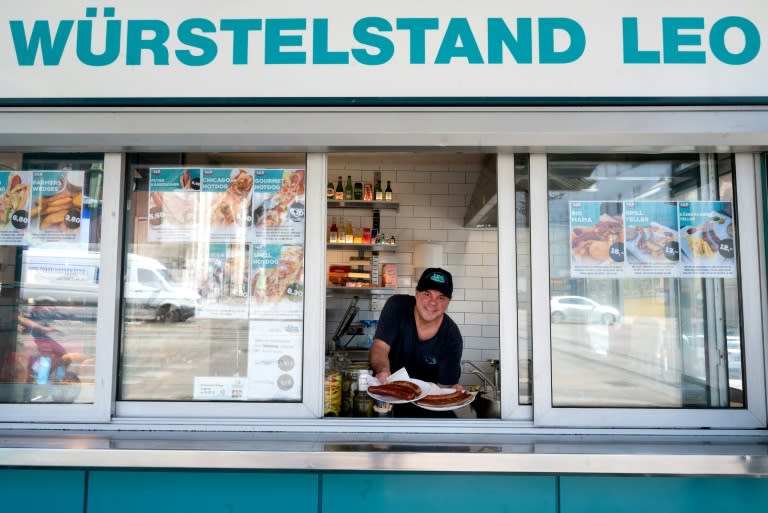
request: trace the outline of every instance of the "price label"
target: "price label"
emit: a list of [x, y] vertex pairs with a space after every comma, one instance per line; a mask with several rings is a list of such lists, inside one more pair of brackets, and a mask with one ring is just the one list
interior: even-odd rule
[[164, 214], [161, 208], [157, 207], [150, 208], [148, 218], [150, 225], [155, 226], [161, 225], [164, 217]]
[[725, 258], [729, 258], [729, 259], [734, 257], [734, 246], [733, 239], [724, 239], [719, 242], [718, 249], [719, 254]]
[[667, 242], [663, 248], [663, 253], [666, 259], [673, 261], [678, 261], [680, 252], [679, 249], [679, 243], [676, 241]]
[[64, 221], [69, 229], [74, 229], [79, 228], [81, 222], [80, 211], [73, 209], [68, 212], [65, 216]]
[[623, 262], [625, 253], [624, 244], [618, 242], [612, 244], [609, 249], [609, 255], [613, 261], [618, 262]]
[[27, 210], [17, 210], [12, 214], [10, 219], [12, 226], [17, 229], [26, 229], [29, 224], [29, 216]]

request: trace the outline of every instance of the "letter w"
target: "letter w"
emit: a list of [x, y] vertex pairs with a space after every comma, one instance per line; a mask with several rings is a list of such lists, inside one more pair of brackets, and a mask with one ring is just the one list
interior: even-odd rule
[[35, 64], [35, 60], [39, 49], [42, 56], [42, 63], [47, 66], [54, 66], [59, 64], [74, 22], [70, 20], [61, 20], [52, 41], [49, 23], [48, 21], [35, 20], [29, 40], [27, 39], [23, 21], [13, 20], [10, 24], [18, 65], [23, 66], [31, 66]]

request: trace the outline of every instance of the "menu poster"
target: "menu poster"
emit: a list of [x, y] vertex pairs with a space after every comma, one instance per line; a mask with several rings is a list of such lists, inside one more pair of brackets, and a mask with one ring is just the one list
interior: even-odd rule
[[628, 201], [624, 203], [625, 247], [628, 276], [649, 277], [673, 277], [678, 275], [680, 255], [677, 230], [678, 224], [678, 211], [676, 202]]
[[0, 175], [0, 245], [21, 245], [25, 243], [26, 230], [29, 224], [29, 216], [32, 187], [32, 173], [28, 171], [2, 171]]
[[731, 278], [736, 276], [733, 212], [732, 203], [725, 201], [687, 201], [678, 203], [680, 221], [679, 230], [681, 261], [681, 276]]
[[233, 319], [248, 319], [248, 279], [249, 267], [247, 245], [241, 244], [211, 243], [208, 247], [207, 258], [198, 269], [198, 289], [202, 298], [196, 308], [195, 317], [200, 318]]
[[32, 171], [31, 195], [32, 201], [29, 212], [29, 219], [28, 240], [35, 243], [56, 242], [75, 242], [80, 240], [80, 234], [83, 200], [83, 190], [85, 175], [85, 171], [63, 170], [53, 171]]
[[247, 396], [248, 400], [285, 400], [296, 401], [301, 400], [302, 344], [302, 322], [294, 320], [288, 321], [274, 321], [261, 320], [249, 322], [248, 366], [247, 371], [248, 381]]
[[262, 243], [278, 243], [303, 244], [304, 238], [305, 198], [305, 174], [303, 169], [284, 170], [280, 169], [255, 169], [254, 174], [253, 197], [253, 216], [252, 241]]
[[250, 293], [250, 318], [285, 319], [301, 317], [303, 310], [304, 274], [304, 250], [302, 246], [294, 245], [264, 244], [253, 244], [251, 258]]
[[219, 169], [203, 169], [202, 189], [205, 194], [204, 210], [200, 220], [210, 223], [210, 241], [226, 241], [246, 238], [247, 230], [251, 223], [251, 196], [254, 182], [253, 170], [238, 168], [234, 169], [221, 168]]
[[194, 168], [150, 168], [148, 219], [149, 224], [148, 241], [193, 241], [197, 235], [197, 224], [199, 217], [199, 198], [201, 170]]
[[571, 276], [576, 277], [598, 277], [605, 278], [621, 276], [623, 272], [624, 258], [624, 240], [623, 207], [622, 202], [618, 201], [609, 202], [593, 201], [569, 201], [570, 250], [571, 254]]

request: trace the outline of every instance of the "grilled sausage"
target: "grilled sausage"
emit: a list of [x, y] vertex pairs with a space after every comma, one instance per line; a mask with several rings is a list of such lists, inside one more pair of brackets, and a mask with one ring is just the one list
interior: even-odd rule
[[409, 401], [414, 399], [421, 394], [421, 388], [414, 383], [402, 380], [398, 380], [382, 385], [369, 386], [367, 391], [378, 395], [387, 396]]
[[426, 396], [417, 402], [427, 406], [446, 406], [454, 404], [459, 404], [465, 401], [473, 394], [465, 391], [457, 391], [447, 394], [439, 394]]

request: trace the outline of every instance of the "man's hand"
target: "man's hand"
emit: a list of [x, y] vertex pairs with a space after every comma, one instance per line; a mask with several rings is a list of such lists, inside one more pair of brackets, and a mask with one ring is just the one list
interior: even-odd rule
[[370, 350], [369, 359], [369, 363], [374, 375], [381, 383], [385, 383], [387, 378], [391, 375], [391, 371], [388, 356], [390, 348], [389, 344], [379, 339], [375, 339]]

